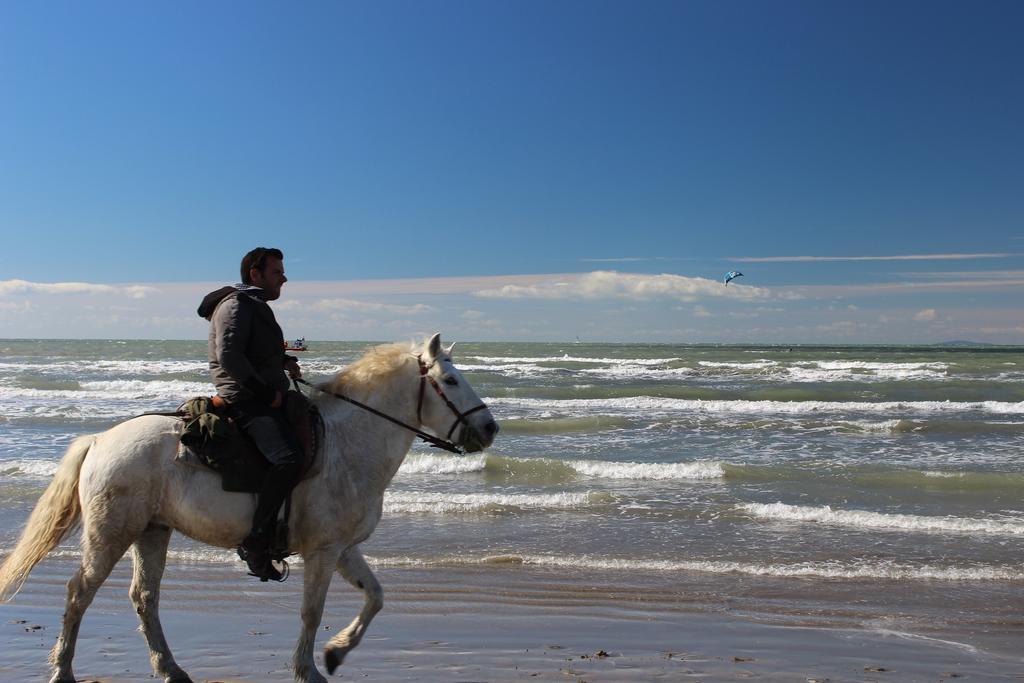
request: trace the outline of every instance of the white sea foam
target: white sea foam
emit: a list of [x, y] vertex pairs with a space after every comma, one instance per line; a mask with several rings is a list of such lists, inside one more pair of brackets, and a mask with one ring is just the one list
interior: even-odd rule
[[[725, 560], [695, 560], [683, 561], [656, 559], [603, 557], [591, 555], [566, 556], [512, 553], [503, 554], [421, 557], [400, 556], [394, 557], [368, 555], [366, 559], [375, 568], [407, 568], [478, 566], [525, 566], [548, 567], [573, 571], [584, 570], [622, 572], [647, 572], [670, 575], [686, 572], [719, 575], [739, 575], [782, 578], [876, 579], [899, 581], [932, 580], [956, 582], [1024, 581], [1024, 570], [1018, 565], [945, 566], [888, 561], [872, 561], [864, 560], [773, 563], [744, 562]], [[209, 564], [242, 565], [234, 551], [200, 546], [192, 548], [174, 548], [167, 554], [170, 561], [182, 564]], [[82, 554], [77, 546], [63, 545], [50, 553], [50, 557], [77, 558]], [[288, 559], [289, 564], [302, 564], [302, 557], [297, 555]], [[12, 548], [0, 548], [0, 555], [8, 554]]]
[[415, 492], [387, 492], [384, 499], [384, 513], [431, 513], [440, 514], [485, 512], [498, 511], [504, 508], [521, 510], [540, 509], [578, 509], [588, 507], [594, 498], [588, 493], [520, 494], [489, 493], [465, 494]]
[[880, 433], [882, 434], [895, 432], [904, 421], [900, 419], [894, 419], [877, 422], [867, 421], [843, 421], [835, 426], [849, 428], [859, 432], [872, 433]]
[[459, 368], [465, 372], [489, 372], [501, 374], [505, 376], [523, 378], [538, 377], [546, 375], [565, 373], [566, 369], [560, 368], [531, 365], [507, 364], [481, 364], [477, 365], [469, 364], [459, 364]]
[[44, 419], [48, 418], [85, 419], [124, 418], [152, 410], [172, 410], [183, 401], [193, 396], [213, 394], [213, 385], [209, 383], [174, 380], [111, 380], [82, 382], [78, 390], [60, 389], [51, 390], [12, 386], [0, 386], [0, 413], [9, 418]]
[[623, 365], [609, 368], [591, 368], [576, 370], [576, 374], [591, 375], [611, 379], [669, 379], [675, 377], [683, 377], [695, 374], [694, 369], [689, 367], [669, 368], [654, 368], [647, 366], [640, 366]]
[[46, 479], [52, 477], [56, 472], [60, 462], [56, 460], [34, 459], [14, 459], [12, 460], [0, 460], [0, 476], [7, 478]]
[[92, 381], [81, 382], [79, 390], [58, 389], [53, 390], [11, 386], [0, 387], [0, 400], [23, 399], [50, 401], [89, 400], [116, 400], [146, 398], [181, 397], [182, 399], [198, 395], [208, 395], [214, 391], [212, 383], [174, 380], [166, 381], [118, 380]]
[[890, 414], [951, 414], [967, 412], [980, 412], [1009, 415], [1024, 414], [1024, 402], [985, 401], [971, 402], [936, 401], [872, 402], [709, 400], [676, 399], [644, 396], [618, 398], [560, 399], [501, 397], [487, 399], [490, 407], [547, 411], [552, 415], [620, 415], [624, 413], [641, 412], [648, 416], [662, 416], [694, 413], [760, 415], [768, 414], [785, 415], [808, 415], [845, 413]]
[[[187, 564], [242, 564], [236, 551], [207, 546], [197, 546], [189, 548], [173, 548], [168, 553], [168, 558], [176, 563]], [[288, 559], [289, 565], [302, 556], [295, 556]]]
[[799, 382], [827, 382], [861, 380], [894, 380], [899, 381], [922, 380], [942, 380], [948, 378], [949, 364], [934, 362], [902, 363], [891, 363], [856, 361], [805, 361], [796, 363], [787, 369], [787, 379]]
[[925, 369], [930, 370], [949, 370], [950, 364], [939, 362], [879, 362], [857, 361], [808, 361], [800, 364], [813, 364], [823, 369], [832, 370], [857, 369], [875, 371], [904, 371]]
[[484, 471], [486, 465], [486, 458], [485, 454], [464, 456], [455, 456], [436, 454], [411, 453], [405, 459], [399, 470], [399, 475], [440, 474], [459, 474]]
[[207, 374], [209, 371], [208, 362], [204, 360], [98, 360], [49, 361], [44, 363], [0, 362], [0, 372], [7, 371], [30, 372], [37, 374], [71, 376], [101, 372], [114, 376], [127, 374], [132, 375], [155, 375], [197, 373]]
[[891, 529], [900, 531], [980, 534], [1024, 536], [1024, 523], [999, 521], [987, 519], [960, 518], [949, 516], [939, 517], [899, 514], [890, 514], [858, 510], [838, 510], [828, 506], [797, 506], [778, 502], [771, 504], [750, 503], [739, 505], [739, 509], [757, 518], [774, 520], [823, 523], [824, 524], [875, 530]]
[[[678, 357], [660, 358], [606, 358], [571, 356], [566, 355], [560, 356], [530, 357], [467, 356], [466, 359], [471, 359], [480, 363], [509, 365], [567, 362], [580, 363], [588, 363], [608, 365], [646, 365], [651, 366], [664, 365], [682, 360]], [[467, 360], [461, 360], [459, 364], [461, 368]]]
[[566, 374], [581, 375], [612, 379], [667, 379], [687, 376], [694, 374], [694, 369], [687, 367], [669, 368], [657, 367], [651, 363], [642, 363], [625, 362], [602, 367], [580, 368], [572, 368], [517, 364], [460, 364], [461, 370], [469, 372], [491, 372], [510, 377], [524, 378]]
[[621, 572], [653, 572], [670, 575], [685, 572], [713, 574], [732, 574], [786, 578], [795, 577], [814, 577], [848, 579], [928, 580], [961, 581], [1018, 581], [1024, 578], [1024, 570], [1016, 566], [950, 566], [916, 565], [894, 562], [851, 561], [843, 562], [808, 562], [781, 564], [711, 560], [680, 561], [651, 559], [594, 557], [590, 555], [576, 556], [534, 555], [511, 553], [502, 555], [456, 556], [439, 558], [383, 557], [367, 557], [372, 564], [379, 567], [393, 566], [398, 567], [500, 565], [524, 565], [576, 570], [584, 569]]
[[662, 480], [677, 479], [696, 480], [719, 479], [724, 477], [725, 473], [721, 463], [713, 461], [706, 461], [687, 463], [647, 463], [625, 462], [608, 462], [585, 460], [567, 461], [566, 464], [579, 473], [592, 477], [625, 480]]
[[211, 382], [193, 382], [173, 380], [169, 381], [111, 380], [109, 381], [89, 381], [79, 383], [84, 391], [101, 393], [104, 397], [115, 398], [153, 398], [169, 396], [186, 398], [198, 395], [209, 395], [215, 390]]
[[778, 365], [778, 362], [767, 359], [761, 359], [756, 361], [736, 362], [699, 361], [699, 365], [703, 367], [714, 368], [726, 368], [746, 370], [747, 369], [764, 369]]

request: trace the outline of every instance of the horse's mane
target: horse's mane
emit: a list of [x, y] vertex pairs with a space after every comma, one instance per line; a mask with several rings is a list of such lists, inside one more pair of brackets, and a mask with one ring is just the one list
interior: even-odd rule
[[413, 344], [393, 343], [372, 347], [361, 357], [321, 385], [327, 390], [342, 393], [346, 391], [352, 392], [377, 386], [399, 370], [415, 353], [417, 347]]

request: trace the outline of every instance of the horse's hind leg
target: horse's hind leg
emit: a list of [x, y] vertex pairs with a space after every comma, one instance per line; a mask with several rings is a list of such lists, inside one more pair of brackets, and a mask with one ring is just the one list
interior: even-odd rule
[[352, 547], [341, 554], [337, 564], [338, 570], [349, 583], [363, 592], [365, 600], [363, 608], [360, 613], [348, 626], [329, 641], [325, 647], [325, 663], [329, 674], [333, 674], [335, 669], [342, 663], [346, 655], [358, 645], [373, 618], [383, 608], [383, 592], [380, 584], [357, 547]]
[[142, 630], [148, 642], [151, 663], [156, 674], [164, 677], [165, 683], [191, 683], [191, 679], [175, 662], [164, 636], [158, 613], [160, 585], [165, 566], [167, 550], [172, 531], [169, 527], [150, 524], [133, 545], [134, 573], [129, 595], [140, 618]]
[[72, 668], [72, 662], [81, 621], [96, 592], [145, 524], [137, 521], [129, 523], [131, 516], [129, 510], [122, 510], [117, 513], [111, 512], [115, 498], [101, 497], [92, 501], [83, 511], [82, 555], [80, 566], [67, 585], [67, 598], [61, 633], [50, 655], [50, 661], [54, 668], [51, 683], [69, 683], [75, 680]]

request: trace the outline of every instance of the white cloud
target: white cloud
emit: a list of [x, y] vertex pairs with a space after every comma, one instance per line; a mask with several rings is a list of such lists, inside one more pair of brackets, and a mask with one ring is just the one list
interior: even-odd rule
[[920, 311], [912, 317], [916, 321], [923, 322], [932, 321], [936, 319], [937, 313], [935, 309], [929, 308]]
[[[425, 304], [402, 305], [371, 302], [340, 298], [333, 299], [321, 299], [305, 307], [324, 312], [347, 312], [370, 313], [382, 312], [401, 315], [418, 315], [431, 312], [435, 309]], [[295, 308], [295, 305], [288, 308]], [[298, 302], [293, 302], [301, 306]]]
[[977, 279], [997, 281], [1001, 279], [1017, 280], [1024, 279], [1024, 270], [988, 270], [986, 271], [946, 271], [924, 272], [910, 272], [902, 273], [902, 276], [914, 279]]
[[158, 292], [158, 290], [152, 287], [140, 285], [134, 285], [120, 288], [120, 292], [134, 299], [144, 299], [147, 295]]
[[955, 253], [951, 254], [926, 254], [867, 256], [813, 256], [809, 255], [797, 256], [755, 257], [735, 257], [728, 260], [742, 262], [823, 262], [846, 261], [906, 261], [929, 260], [955, 260], [1001, 258], [1021, 256], [1017, 253]]
[[776, 294], [792, 293], [804, 298], [839, 298], [851, 296], [862, 296], [917, 293], [956, 292], [989, 288], [994, 289], [1013, 289], [1024, 286], [1024, 277], [1017, 279], [955, 279], [946, 281], [940, 280], [929, 282], [893, 282], [839, 285], [798, 285], [772, 290]]
[[57, 295], [80, 294], [94, 295], [99, 294], [116, 294], [128, 296], [135, 299], [140, 299], [149, 294], [157, 292], [157, 288], [141, 285], [132, 285], [121, 287], [112, 285], [78, 282], [37, 283], [23, 280], [13, 279], [0, 282], [0, 295], [23, 295], [40, 294]]
[[[706, 297], [724, 297], [745, 300], [772, 298], [773, 294], [766, 289], [741, 285], [726, 287], [716, 280], [667, 274], [654, 275], [623, 273], [612, 271], [595, 271], [575, 276], [560, 276], [558, 280], [549, 280], [526, 285], [512, 284], [472, 292], [475, 296], [486, 298], [513, 299], [529, 298], [548, 299], [613, 299], [646, 300], [663, 298], [691, 301]], [[797, 298], [794, 294], [787, 298]]]

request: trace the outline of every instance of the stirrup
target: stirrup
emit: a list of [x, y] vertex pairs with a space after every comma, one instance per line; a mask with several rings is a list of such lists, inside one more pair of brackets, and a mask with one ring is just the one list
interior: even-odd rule
[[[268, 555], [254, 554], [250, 548], [240, 545], [237, 549], [237, 554], [248, 566], [248, 575], [259, 578], [261, 582], [273, 581], [282, 582], [289, 576], [290, 570], [287, 562], [282, 559], [278, 560], [283, 568], [279, 570], [274, 565], [274, 560]], [[261, 558], [266, 558], [264, 562], [258, 562]]]
[[284, 582], [288, 577], [290, 573], [290, 569], [287, 562], [280, 560], [283, 569], [279, 570], [273, 565], [273, 561], [269, 562], [267, 566], [268, 572], [265, 574], [260, 574], [250, 571], [247, 574], [254, 577], [259, 578], [261, 582], [275, 581], [276, 582]]
[[[276, 578], [272, 576], [270, 578], [277, 582], [284, 582], [288, 577], [290, 573], [290, 569], [288, 563], [283, 559], [277, 561], [281, 566], [281, 570], [274, 566], [275, 560], [270, 560], [269, 566], [278, 574], [279, 578]], [[265, 581], [268, 579], [261, 579], [261, 581]]]

